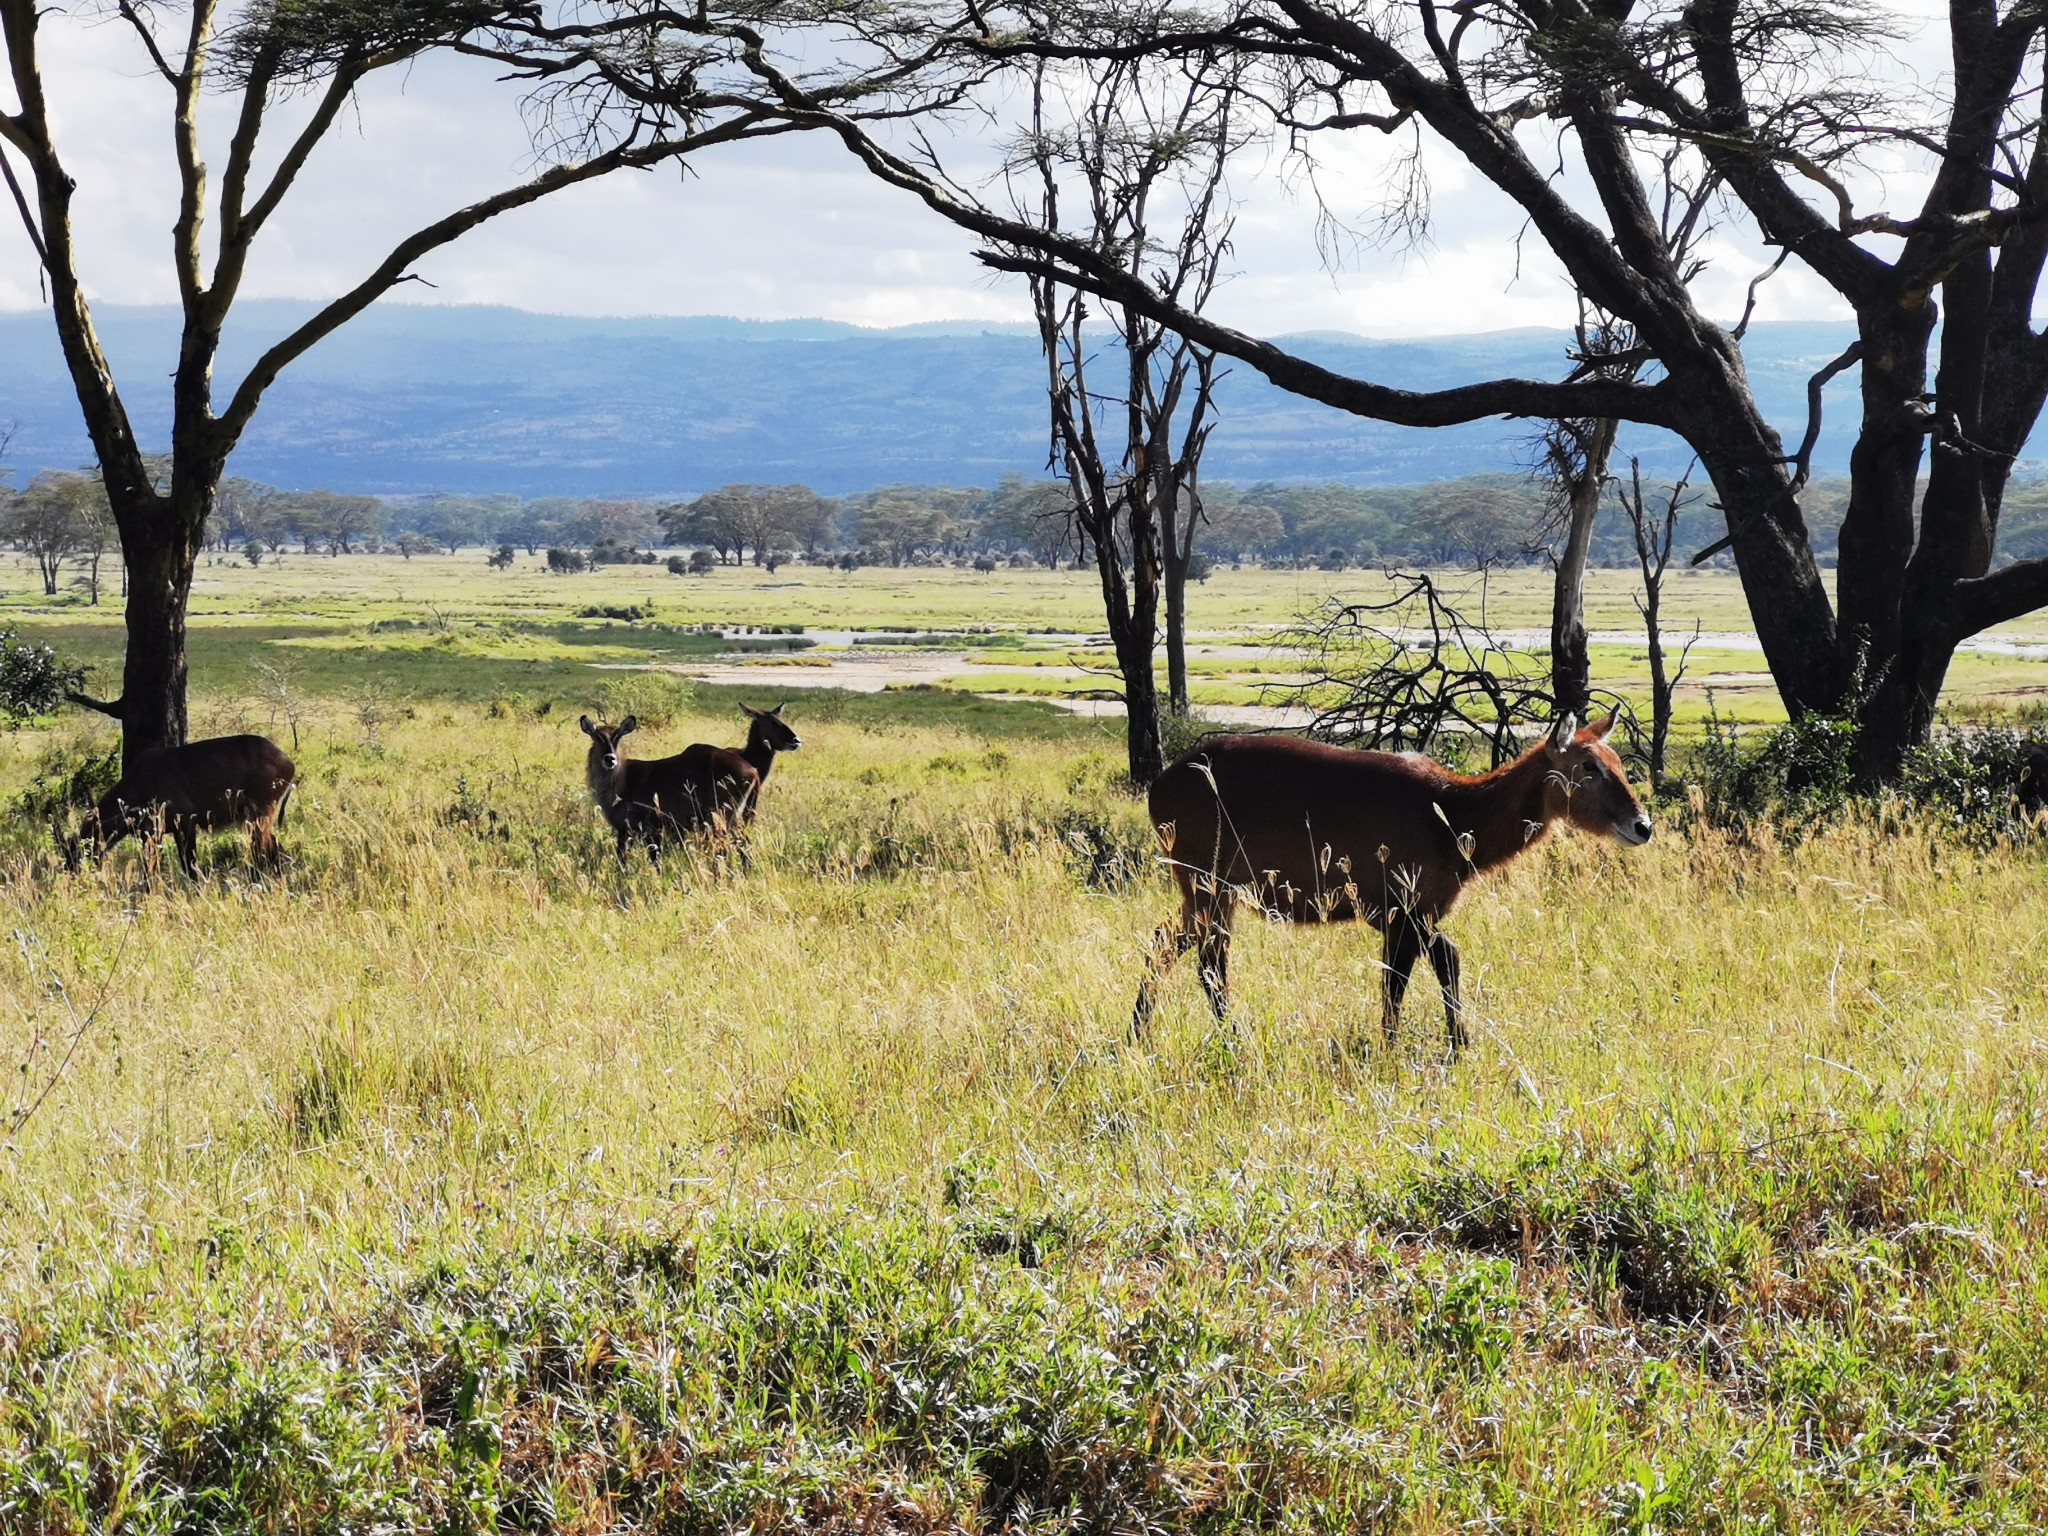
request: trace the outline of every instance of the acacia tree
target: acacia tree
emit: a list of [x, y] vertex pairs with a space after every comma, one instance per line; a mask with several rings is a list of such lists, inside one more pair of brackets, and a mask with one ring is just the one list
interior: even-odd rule
[[[1422, 428], [1500, 416], [1633, 422], [1668, 428], [1689, 442], [1711, 481], [1765, 657], [1788, 710], [1855, 713], [1861, 775], [1885, 778], [1927, 732], [1952, 654], [1965, 637], [2048, 604], [2048, 558], [1996, 562], [1999, 513], [2011, 467], [2048, 396], [2048, 340], [2030, 323], [2048, 244], [2048, 128], [2039, 109], [2046, 8], [2031, 0], [1944, 0], [1952, 72], [1938, 102], [1916, 113], [1917, 94], [1869, 80], [1893, 17], [1863, 0], [1460, 0], [1395, 0], [1368, 10], [1322, 0], [1229, 0], [1151, 11], [1032, 5], [976, 10], [957, 29], [961, 47], [995, 58], [1230, 58], [1261, 70], [1276, 120], [1299, 134], [1396, 133], [1457, 157], [1512, 203], [1582, 296], [1633, 330], [1644, 366], [1638, 378], [1498, 379], [1416, 393], [1341, 374], [1203, 317], [1085, 245], [1018, 219], [999, 219], [844, 118], [830, 124], [872, 170], [988, 240], [987, 263], [1080, 287], [1130, 307], [1304, 395], [1361, 415]], [[1758, 404], [1746, 376], [1738, 328], [1707, 318], [1690, 291], [1696, 269], [1661, 238], [1656, 181], [1674, 147], [1689, 176], [1711, 175], [1725, 191], [1728, 217], [1827, 284], [1856, 315], [1857, 342], [1814, 379], [1808, 430], [1793, 453]], [[1862, 403], [1833, 599], [1819, 571], [1801, 504], [1826, 379], [1854, 368]], [[1917, 206], [1901, 214], [1866, 206], [1859, 158], [1877, 148], [1925, 173]], [[1396, 187], [1398, 219], [1425, 222], [1420, 177]], [[1939, 317], [1939, 368], [1929, 379]]]
[[761, 565], [773, 546], [793, 544], [810, 551], [821, 547], [831, 537], [832, 503], [804, 485], [730, 484], [704, 494], [692, 502], [661, 509], [655, 516], [672, 537], [702, 541], [717, 550], [722, 560], [729, 549], [738, 562], [752, 549], [754, 565]]
[[[550, 7], [460, 0], [195, 0], [182, 4], [121, 0], [108, 10], [133, 33], [141, 61], [166, 87], [179, 196], [170, 250], [184, 317], [172, 392], [170, 475], [161, 485], [149, 472], [80, 279], [83, 262], [71, 216], [76, 183], [61, 149], [44, 83], [45, 35], [56, 26], [98, 23], [100, 14], [71, 15], [31, 0], [0, 0], [0, 33], [13, 105], [0, 104], [0, 167], [44, 274], [63, 353], [103, 475], [129, 576], [122, 695], [98, 707], [122, 721], [125, 754], [183, 742], [187, 727], [186, 611], [194, 569], [227, 460], [281, 370], [411, 276], [416, 262], [492, 218], [617, 170], [653, 168], [718, 145], [791, 129], [745, 89], [751, 77], [733, 61], [762, 38], [708, 7], [674, 16], [656, 50], [626, 20], [647, 8], [639, 4], [591, 5], [592, 24], [570, 29], [550, 25]], [[217, 409], [212, 370], [253, 249], [316, 150], [343, 119], [363, 82], [436, 53], [468, 55], [526, 78], [547, 164], [531, 179], [459, 208], [405, 236], [355, 285], [264, 352]], [[845, 112], [904, 77], [894, 60], [869, 71], [836, 70], [830, 83], [811, 77], [804, 85]], [[233, 126], [221, 175], [213, 182], [201, 153], [200, 112], [209, 95], [223, 97]], [[264, 140], [282, 104], [299, 97], [312, 103], [273, 148]], [[620, 54], [664, 86], [654, 95], [619, 88]], [[745, 4], [749, 16], [777, 13], [773, 5]]]
[[56, 596], [64, 564], [80, 551], [87, 538], [85, 499], [93, 492], [85, 475], [71, 472], [47, 472], [36, 475], [25, 490], [10, 497], [0, 518], [0, 530], [34, 561], [46, 596]]
[[1693, 633], [1680, 648], [1675, 667], [1670, 662], [1664, 641], [1661, 606], [1663, 584], [1672, 558], [1679, 518], [1694, 496], [1690, 489], [1691, 467], [1665, 491], [1662, 508], [1654, 507], [1644, 491], [1638, 461], [1631, 460], [1628, 481], [1619, 487], [1620, 499], [1631, 529], [1643, 590], [1633, 599], [1644, 624], [1652, 693], [1652, 725], [1648, 751], [1648, 766], [1653, 787], [1661, 792], [1666, 787], [1666, 761], [1676, 688], [1683, 679], [1691, 649], [1700, 636], [1700, 625], [1696, 619]]

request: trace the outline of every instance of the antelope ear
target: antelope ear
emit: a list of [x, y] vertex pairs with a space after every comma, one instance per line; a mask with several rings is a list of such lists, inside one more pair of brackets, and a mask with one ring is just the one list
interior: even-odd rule
[[1596, 741], [1600, 744], [1606, 744], [1616, 728], [1618, 717], [1618, 711], [1610, 711], [1609, 715], [1600, 720], [1589, 722], [1589, 729], [1593, 731]]
[[620, 724], [616, 732], [616, 736], [621, 738], [637, 729], [637, 716], [629, 714]]
[[1549, 749], [1555, 754], [1561, 755], [1568, 750], [1576, 738], [1579, 726], [1576, 715], [1568, 710], [1559, 716], [1553, 726], [1548, 741]]
[[595, 736], [595, 731], [591, 720], [587, 715], [579, 716], [579, 724], [581, 729], [585, 734]]
[[762, 712], [757, 710], [741, 701], [739, 706], [745, 716], [751, 719], [757, 719], [761, 717]]
[[786, 699], [773, 708], [769, 713], [779, 718], [786, 707], [788, 701]]

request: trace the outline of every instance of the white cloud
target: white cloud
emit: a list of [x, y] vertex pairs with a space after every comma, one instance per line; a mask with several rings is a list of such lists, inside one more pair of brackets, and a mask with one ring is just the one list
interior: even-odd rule
[[[877, 325], [943, 318], [1020, 319], [1026, 311], [1019, 284], [991, 276], [971, 258], [972, 242], [903, 194], [868, 178], [834, 142], [787, 138], [710, 153], [684, 179], [672, 171], [612, 178], [503, 218], [420, 264], [433, 290], [407, 290], [407, 301], [493, 303], [564, 313], [735, 314], [761, 318], [824, 317]], [[1434, 195], [1434, 238], [1424, 250], [1360, 249], [1334, 273], [1318, 257], [1316, 205], [1301, 177], [1270, 161], [1239, 176], [1238, 272], [1216, 304], [1220, 318], [1262, 334], [1322, 327], [1395, 337], [1569, 322], [1572, 292], [1538, 239], [1516, 240], [1521, 215], [1452, 155], [1433, 149], [1426, 160]], [[377, 82], [316, 157], [260, 248], [244, 290], [251, 297], [324, 297], [354, 281], [411, 227], [526, 174], [533, 163], [512, 92], [466, 61], [436, 60]], [[176, 293], [168, 256], [172, 207], [168, 94], [123, 26], [49, 14], [47, 70], [64, 152], [79, 183], [76, 224], [91, 296], [117, 303], [168, 302]], [[1363, 133], [1331, 140], [1319, 185], [1340, 216], [1362, 222], [1378, 202], [1393, 142]], [[1752, 244], [1728, 243], [1701, 288], [1710, 310], [1733, 315], [1765, 254]], [[1763, 318], [1842, 314], [1831, 292], [1790, 267], [1764, 291]], [[28, 243], [11, 226], [0, 240], [0, 308], [26, 308], [41, 302]], [[214, 100], [208, 125], [217, 164], [227, 103]], [[1911, 192], [1912, 176], [1899, 169], [1887, 179], [1893, 197]]]

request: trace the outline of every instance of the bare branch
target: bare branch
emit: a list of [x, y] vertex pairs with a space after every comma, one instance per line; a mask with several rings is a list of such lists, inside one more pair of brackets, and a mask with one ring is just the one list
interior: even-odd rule
[[554, 166], [527, 182], [462, 208], [401, 241], [369, 275], [263, 354], [252, 367], [219, 419], [219, 440], [225, 449], [237, 440], [253, 416], [261, 397], [284, 368], [404, 279], [411, 263], [488, 220], [574, 185], [626, 168], [648, 168], [715, 145], [790, 131], [795, 125], [758, 110], [744, 111], [714, 127], [681, 139], [621, 146], [579, 164]]

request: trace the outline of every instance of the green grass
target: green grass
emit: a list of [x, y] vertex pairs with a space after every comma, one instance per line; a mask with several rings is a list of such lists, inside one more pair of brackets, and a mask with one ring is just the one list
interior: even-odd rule
[[[1099, 599], [1091, 571], [1004, 570], [986, 574], [953, 568], [722, 568], [708, 578], [673, 578], [662, 567], [622, 566], [570, 578], [549, 576], [524, 556], [512, 573], [492, 572], [470, 556], [296, 556], [254, 571], [239, 560], [208, 556], [194, 591], [191, 657], [195, 686], [212, 695], [376, 693], [484, 704], [502, 699], [570, 701], [592, 692], [591, 670], [683, 670], [714, 666], [765, 694], [809, 673], [820, 683], [837, 652], [817, 639], [853, 631], [906, 661], [939, 649], [962, 656], [960, 667], [920, 671], [913, 680], [968, 693], [1008, 693], [1057, 701], [1102, 688], [1107, 680], [1071, 674], [1073, 666], [1109, 667], [1107, 650], [1075, 639], [1100, 630]], [[1190, 595], [1192, 693], [1198, 706], [1280, 703], [1303, 658], [1276, 641], [1325, 600], [1375, 598], [1388, 586], [1378, 572], [1222, 570]], [[93, 666], [110, 692], [123, 645], [116, 600], [92, 610], [74, 595], [44, 600], [20, 556], [3, 558], [1, 619]], [[1707, 644], [1696, 649], [1677, 701], [1681, 735], [1695, 733], [1711, 705], [1726, 719], [1782, 721], [1784, 712], [1758, 651]], [[1964, 653], [1951, 670], [1944, 704], [1957, 713], [2040, 709], [2048, 693], [2048, 668], [2039, 660]], [[1441, 572], [1445, 590], [1504, 630], [1534, 637], [1548, 632], [1548, 575], [1520, 568], [1489, 576]], [[1750, 629], [1738, 584], [1727, 573], [1675, 574], [1666, 601], [1674, 649], [1697, 621], [1709, 636]], [[1635, 633], [1634, 581], [1626, 571], [1594, 571], [1588, 579], [1587, 618], [1594, 631]], [[1646, 710], [1650, 678], [1641, 644], [1598, 643], [1593, 656], [1599, 680]], [[2048, 644], [2048, 619], [2038, 615], [1997, 631], [1995, 637]], [[606, 608], [651, 614], [642, 623], [582, 617]]]
[[[2, 1115], [54, 1078], [50, 1098], [0, 1146], [0, 1521], [7, 1532], [643, 1530], [2036, 1531], [2048, 1520], [2048, 942], [2042, 845], [1980, 847], [1849, 817], [1794, 841], [1692, 828], [1678, 805], [1640, 851], [1562, 836], [1477, 888], [1455, 917], [1476, 1044], [1446, 1069], [1439, 1013], [1418, 986], [1398, 1052], [1376, 1051], [1376, 951], [1360, 933], [1251, 927], [1239, 938], [1232, 1026], [1217, 1029], [1184, 967], [1142, 1049], [1124, 1039], [1142, 952], [1171, 903], [1139, 804], [1118, 788], [1114, 726], [950, 691], [789, 692], [804, 747], [775, 768], [747, 871], [711, 851], [620, 871], [582, 788], [581, 710], [640, 713], [642, 754], [739, 737], [738, 692], [582, 666], [584, 651], [672, 643], [556, 615], [495, 614], [517, 660], [330, 612], [202, 625], [200, 728], [298, 731], [286, 875], [254, 882], [235, 839], [212, 841], [197, 885], [122, 851], [101, 874], [65, 878], [41, 825], [15, 812], [0, 831]], [[113, 735], [104, 722], [74, 717], [0, 740], [0, 798]], [[61, 1074], [68, 1035], [101, 1005]]]

